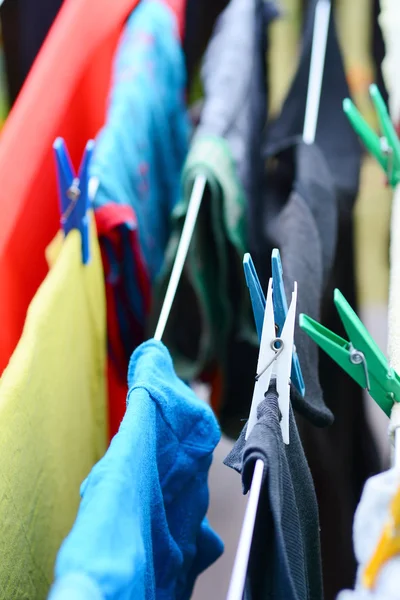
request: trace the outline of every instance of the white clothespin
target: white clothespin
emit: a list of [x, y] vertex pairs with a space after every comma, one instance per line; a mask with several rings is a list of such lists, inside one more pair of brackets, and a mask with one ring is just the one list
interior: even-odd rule
[[289, 444], [289, 413], [290, 391], [290, 378], [294, 340], [294, 333], [297, 298], [297, 283], [295, 282], [291, 302], [280, 338], [276, 337], [275, 320], [273, 305], [273, 282], [272, 277], [269, 282], [258, 361], [257, 368], [257, 373], [250, 413], [245, 439], [247, 440], [257, 420], [257, 409], [269, 388], [272, 375], [276, 375], [279, 408], [281, 413], [281, 423], [282, 437], [285, 444]]

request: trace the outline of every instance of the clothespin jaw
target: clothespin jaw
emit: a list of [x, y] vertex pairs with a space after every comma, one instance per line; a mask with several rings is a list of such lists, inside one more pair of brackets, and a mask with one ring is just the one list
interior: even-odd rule
[[394, 188], [400, 181], [400, 143], [396, 132], [383, 99], [376, 85], [372, 84], [369, 89], [371, 98], [375, 108], [383, 137], [379, 137], [366, 122], [354, 105], [351, 100], [347, 98], [343, 102], [343, 109], [353, 128], [360, 137], [366, 147], [379, 163], [386, 174], [390, 185]]
[[73, 229], [77, 229], [81, 232], [82, 246], [82, 260], [83, 264], [87, 264], [90, 259], [89, 234], [89, 220], [88, 211], [90, 207], [89, 190], [89, 166], [93, 151], [94, 145], [93, 139], [89, 141], [86, 146], [81, 163], [78, 176], [74, 172], [71, 161], [65, 142], [62, 138], [57, 138], [53, 145], [57, 170], [57, 176], [61, 217], [61, 225], [66, 236]]
[[[286, 296], [283, 281], [283, 272], [279, 250], [275, 248], [272, 253], [272, 271], [273, 289], [272, 296], [277, 336], [281, 334], [286, 318], [288, 310]], [[243, 263], [247, 285], [249, 289], [258, 338], [261, 340], [265, 309], [265, 297], [253, 262], [249, 253], [244, 256]], [[291, 379], [298, 392], [304, 397], [305, 393], [305, 386], [301, 370], [300, 362], [294, 345], [293, 350]]]
[[247, 286], [249, 290], [253, 311], [257, 333], [259, 340], [261, 340], [265, 308], [265, 299], [253, 261], [249, 253], [245, 253], [243, 261], [243, 264]]
[[299, 319], [301, 328], [346, 372], [362, 387], [368, 390], [371, 396], [389, 417], [394, 402], [400, 402], [400, 377], [389, 365], [387, 360], [361, 321], [337, 288], [334, 293], [334, 302], [350, 341], [345, 340], [306, 315], [301, 314]]
[[281, 423], [282, 437], [285, 444], [289, 444], [289, 421], [290, 399], [290, 376], [293, 348], [293, 343], [297, 297], [297, 284], [295, 284], [291, 304], [279, 338], [276, 333], [273, 301], [272, 297], [273, 291], [273, 281], [271, 277], [269, 284], [265, 309], [257, 368], [257, 373], [250, 413], [246, 434], [247, 440], [257, 420], [257, 409], [269, 388], [272, 375], [276, 374], [278, 401], [281, 414]]
[[[277, 334], [280, 336], [287, 316], [288, 310], [285, 290], [283, 280], [283, 271], [279, 249], [273, 249], [271, 258], [272, 264], [273, 292], [273, 298], [275, 321], [278, 329]], [[295, 387], [303, 398], [305, 394], [305, 386], [299, 360], [295, 346], [293, 348], [291, 379]]]

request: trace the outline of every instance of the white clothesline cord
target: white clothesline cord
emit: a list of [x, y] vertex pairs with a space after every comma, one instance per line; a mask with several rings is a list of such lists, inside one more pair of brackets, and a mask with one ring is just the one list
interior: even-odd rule
[[330, 0], [319, 0], [316, 6], [315, 11], [312, 46], [309, 77], [303, 134], [303, 141], [307, 144], [313, 144], [315, 140], [321, 94], [323, 76], [324, 70], [331, 6]]
[[250, 490], [241, 532], [227, 596], [227, 600], [242, 600], [245, 586], [248, 565], [252, 541], [263, 477], [264, 465], [262, 460], [258, 459], [255, 466]]
[[[331, 5], [329, 0], [319, 0], [315, 10], [312, 47], [304, 126], [303, 135], [303, 141], [308, 144], [314, 143], [318, 117], [325, 60]], [[227, 600], [242, 600], [244, 592], [247, 572], [259, 500], [262, 484], [264, 465], [263, 461], [259, 459], [255, 466], [249, 496], [232, 573]]]
[[200, 175], [196, 177], [189, 203], [186, 217], [178, 247], [176, 256], [168, 286], [159, 318], [154, 337], [154, 339], [160, 341], [162, 338], [175, 296], [191, 241], [206, 184], [206, 176]]

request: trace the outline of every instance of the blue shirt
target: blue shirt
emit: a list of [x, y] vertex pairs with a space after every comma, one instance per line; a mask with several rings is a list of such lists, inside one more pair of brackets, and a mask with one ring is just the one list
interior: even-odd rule
[[81, 600], [184, 600], [189, 599], [197, 576], [221, 555], [223, 549], [222, 542], [209, 526], [205, 517], [209, 499], [207, 479], [213, 451], [220, 438], [219, 426], [209, 406], [197, 398], [193, 391], [176, 376], [169, 353], [162, 343], [150, 340], [139, 347], [132, 356], [128, 376], [129, 390], [125, 417], [105, 456], [92, 470], [81, 489], [82, 501], [74, 527], [60, 549], [56, 564], [56, 581], [50, 596], [50, 600], [61, 600], [69, 596]]

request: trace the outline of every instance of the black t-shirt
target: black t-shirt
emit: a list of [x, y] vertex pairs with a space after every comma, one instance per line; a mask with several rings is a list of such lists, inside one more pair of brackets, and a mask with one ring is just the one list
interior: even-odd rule
[[246, 493], [251, 485], [254, 468], [258, 459], [262, 459], [265, 466], [263, 483], [258, 505], [256, 521], [251, 550], [246, 583], [245, 600], [323, 600], [318, 509], [313, 482], [300, 440], [292, 410], [290, 411], [289, 446], [283, 443], [279, 421], [280, 417], [276, 387], [273, 381], [264, 401], [258, 406], [258, 420], [246, 443], [245, 438], [246, 425], [233, 449], [224, 462], [242, 474], [243, 489]]

